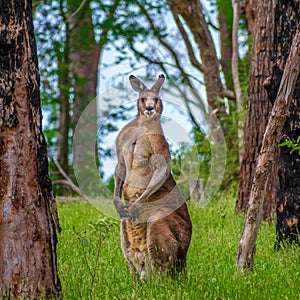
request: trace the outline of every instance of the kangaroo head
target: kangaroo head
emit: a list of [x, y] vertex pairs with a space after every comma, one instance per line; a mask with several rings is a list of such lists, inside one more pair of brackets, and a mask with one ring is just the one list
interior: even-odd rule
[[159, 75], [158, 79], [150, 89], [147, 88], [144, 83], [134, 76], [132, 74], [129, 78], [132, 87], [135, 91], [139, 92], [138, 107], [138, 115], [148, 117], [146, 118], [151, 118], [158, 115], [162, 114], [162, 102], [159, 96], [159, 92], [162, 85], [165, 79], [164, 75]]

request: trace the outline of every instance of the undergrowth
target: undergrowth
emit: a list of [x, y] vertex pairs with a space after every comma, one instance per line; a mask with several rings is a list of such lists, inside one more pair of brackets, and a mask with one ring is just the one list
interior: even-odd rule
[[232, 189], [228, 192], [220, 194], [203, 209], [192, 203], [188, 203], [193, 225], [193, 235], [187, 259], [187, 269], [186, 276], [177, 281], [164, 276], [159, 276], [146, 283], [133, 282], [128, 270], [120, 248], [119, 227], [119, 222], [105, 217], [89, 203], [58, 203], [61, 225], [63, 230], [59, 237], [58, 250], [58, 265], [64, 299], [215, 299], [300, 299], [300, 259], [298, 246], [274, 251], [275, 231], [275, 223], [262, 223], [258, 238], [254, 270], [246, 274], [235, 274], [235, 264], [238, 244], [244, 221], [244, 215], [237, 216], [233, 213], [236, 196], [236, 190]]

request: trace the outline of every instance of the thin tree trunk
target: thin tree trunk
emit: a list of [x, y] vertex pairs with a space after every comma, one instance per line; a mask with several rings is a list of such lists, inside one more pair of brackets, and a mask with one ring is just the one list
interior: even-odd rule
[[232, 18], [233, 12], [231, 2], [231, 0], [217, 0], [218, 12], [218, 17], [219, 25], [220, 39], [221, 57], [220, 61], [222, 69], [226, 84], [226, 88], [229, 90], [234, 90], [233, 80], [232, 67], [232, 54], [233, 50], [232, 37]]
[[285, 67], [278, 93], [267, 126], [264, 137], [252, 186], [250, 196], [249, 206], [241, 238], [239, 242], [239, 247], [237, 259], [237, 269], [242, 270], [252, 268], [254, 263], [254, 258], [256, 250], [256, 240], [263, 211], [264, 194], [268, 179], [272, 174], [272, 166], [276, 157], [277, 150], [284, 124], [288, 115], [290, 106], [299, 74], [300, 56], [300, 30], [298, 30], [294, 38], [293, 43], [290, 49], [290, 53], [287, 61]]
[[69, 95], [70, 81], [68, 71], [64, 68], [66, 68], [68, 63], [60, 62], [59, 60], [58, 64], [60, 65], [59, 78], [60, 93], [59, 100], [60, 104], [59, 119], [59, 123], [57, 133], [57, 159], [64, 170], [69, 175], [69, 134], [71, 121], [70, 116], [70, 108]]
[[238, 115], [238, 129], [239, 159], [239, 163], [243, 162], [242, 161], [242, 148], [243, 132], [244, 124], [241, 119], [241, 115], [243, 111], [242, 98], [241, 90], [240, 86], [238, 66], [239, 52], [238, 36], [238, 32], [240, 16], [240, 9], [239, 0], [232, 0], [233, 12], [234, 10], [233, 22], [232, 45], [233, 43], [232, 60], [232, 71], [234, 86], [234, 88], [236, 99]]
[[[65, 39], [64, 43], [62, 47], [63, 51], [62, 52], [60, 44], [56, 50], [58, 61], [58, 81], [60, 93], [59, 98], [59, 121], [57, 133], [57, 160], [63, 169], [66, 174], [69, 174], [69, 136], [71, 120], [70, 113], [71, 106], [70, 105], [70, 90], [71, 86], [70, 67], [70, 31], [68, 22], [62, 6], [62, 1], [60, 0], [61, 9], [61, 13], [63, 17], [66, 26], [65, 31]], [[62, 189], [63, 194], [67, 192], [66, 189]], [[59, 179], [63, 179], [62, 175]]]
[[46, 143], [42, 131], [39, 86], [39, 74], [32, 18], [32, 5], [30, 0], [1, 1], [0, 20], [0, 30], [1, 34], [0, 45], [0, 173], [0, 299], [6, 299], [19, 298], [30, 299], [59, 297], [61, 288], [56, 265], [56, 245], [57, 241], [56, 230], [60, 230], [55, 202], [51, 182], [48, 175], [48, 165]]
[[[238, 198], [236, 204], [235, 213], [246, 212], [248, 207], [251, 187], [259, 153], [261, 148], [264, 133], [272, 106], [265, 88], [270, 82], [272, 71], [271, 59], [272, 57], [274, 26], [274, 12], [275, 0], [267, 0], [265, 1], [258, 1], [256, 8], [256, 30], [253, 43], [251, 58], [251, 63], [247, 94], [247, 110], [244, 138], [244, 152], [240, 170], [239, 181]], [[263, 219], [269, 219], [272, 211], [275, 211], [277, 199], [278, 180], [277, 175], [278, 159], [275, 155], [272, 172], [273, 176], [269, 179], [266, 190], [263, 213]]]

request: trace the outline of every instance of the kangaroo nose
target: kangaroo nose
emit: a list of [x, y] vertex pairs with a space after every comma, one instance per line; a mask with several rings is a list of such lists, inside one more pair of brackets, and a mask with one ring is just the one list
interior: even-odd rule
[[152, 106], [147, 106], [146, 109], [148, 111], [150, 111], [154, 109], [154, 107]]

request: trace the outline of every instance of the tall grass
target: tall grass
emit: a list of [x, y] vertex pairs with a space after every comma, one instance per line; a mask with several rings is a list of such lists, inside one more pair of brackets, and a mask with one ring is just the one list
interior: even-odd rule
[[185, 277], [176, 281], [164, 276], [159, 276], [144, 284], [133, 281], [126, 266], [120, 247], [119, 230], [119, 223], [104, 216], [89, 204], [85, 203], [59, 203], [59, 209], [60, 219], [63, 230], [59, 237], [58, 252], [58, 267], [63, 290], [64, 299], [215, 299], [300, 299], [300, 253], [298, 247], [283, 249], [278, 252], [274, 251], [275, 229], [275, 223], [262, 223], [257, 243], [257, 251], [254, 270], [248, 274], [236, 275], [235, 270], [235, 263], [238, 243], [244, 220], [243, 216], [234, 215], [235, 189], [225, 194], [221, 194], [205, 208], [201, 209], [192, 204], [188, 204], [193, 224], [193, 235], [187, 259], [187, 273]]

